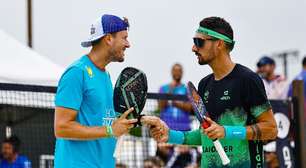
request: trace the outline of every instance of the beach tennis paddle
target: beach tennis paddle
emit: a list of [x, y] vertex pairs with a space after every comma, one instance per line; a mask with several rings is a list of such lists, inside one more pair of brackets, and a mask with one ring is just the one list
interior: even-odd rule
[[[187, 90], [189, 102], [190, 102], [192, 106], [196, 117], [199, 121], [201, 125], [204, 129], [208, 128], [210, 125], [211, 124], [207, 121], [206, 120], [207, 111], [203, 102], [195, 87], [192, 82], [188, 82]], [[226, 165], [230, 163], [230, 161], [223, 148], [221, 144], [218, 139], [214, 139], [213, 142], [214, 145], [221, 159], [223, 165]]]

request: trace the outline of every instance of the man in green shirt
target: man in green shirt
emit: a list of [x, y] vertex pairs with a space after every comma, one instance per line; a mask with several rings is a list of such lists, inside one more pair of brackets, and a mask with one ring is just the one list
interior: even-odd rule
[[205, 77], [199, 82], [198, 91], [207, 109], [209, 117], [208, 122], [212, 125], [206, 129], [200, 128], [196, 130], [183, 132], [184, 131], [176, 131], [169, 129], [167, 125], [157, 117], [147, 116], [142, 119], [143, 123], [149, 125], [152, 137], [159, 142], [166, 142], [175, 144], [198, 145], [202, 146], [202, 153], [201, 168], [209, 167], [210, 168], [223, 167], [221, 160], [213, 144], [212, 139], [219, 139], [226, 153], [231, 161], [227, 167], [241, 167], [245, 168], [256, 167], [263, 167], [263, 155], [262, 140], [268, 140], [275, 139], [277, 135], [277, 129], [271, 106], [267, 98], [264, 86], [260, 77], [245, 66], [234, 63], [231, 59], [230, 52], [234, 47], [233, 31], [229, 23], [222, 18], [218, 17], [208, 17], [201, 21], [193, 39], [194, 43], [192, 50], [196, 54], [199, 65], [209, 65], [213, 73]]

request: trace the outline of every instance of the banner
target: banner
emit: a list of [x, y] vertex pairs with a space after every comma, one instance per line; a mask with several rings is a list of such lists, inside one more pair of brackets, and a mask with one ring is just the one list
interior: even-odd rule
[[278, 132], [277, 138], [276, 141], [276, 152], [279, 162], [279, 167], [282, 168], [294, 168], [294, 157], [293, 153], [294, 149], [294, 144], [292, 136], [293, 136], [293, 127], [292, 122], [291, 124], [292, 118], [290, 104], [288, 101], [271, 101], [271, 103], [273, 110], [275, 119], [277, 124]]

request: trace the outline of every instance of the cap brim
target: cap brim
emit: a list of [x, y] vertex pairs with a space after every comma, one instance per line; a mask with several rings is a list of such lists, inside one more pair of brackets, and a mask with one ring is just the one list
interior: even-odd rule
[[92, 42], [90, 41], [83, 41], [82, 43], [81, 41], [81, 46], [84, 47], [88, 47], [92, 46]]
[[92, 42], [97, 40], [103, 37], [104, 36], [106, 35], [104, 34], [101, 35], [93, 39], [91, 39], [81, 42], [81, 46], [84, 47], [88, 47], [92, 46]]

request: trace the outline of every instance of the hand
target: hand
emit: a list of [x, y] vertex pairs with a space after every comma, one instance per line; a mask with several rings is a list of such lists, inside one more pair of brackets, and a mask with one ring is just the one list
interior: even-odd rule
[[129, 113], [131, 113], [134, 109], [133, 107], [123, 113], [119, 118], [114, 121], [112, 125], [113, 135], [116, 137], [118, 137], [124, 134], [129, 132], [130, 129], [134, 127], [134, 123], [138, 122], [137, 121], [137, 119], [126, 119]]
[[206, 122], [207, 122], [211, 125], [208, 128], [204, 129], [204, 132], [209, 138], [214, 140], [215, 139], [219, 139], [224, 138], [225, 134], [225, 132], [224, 127], [219, 125], [215, 122], [213, 121], [208, 117], [206, 117]]
[[169, 129], [165, 122], [163, 122], [160, 118], [153, 116], [143, 116], [141, 119], [142, 124], [147, 125], [149, 127], [151, 136], [158, 142], [167, 142], [169, 137], [168, 133]]

